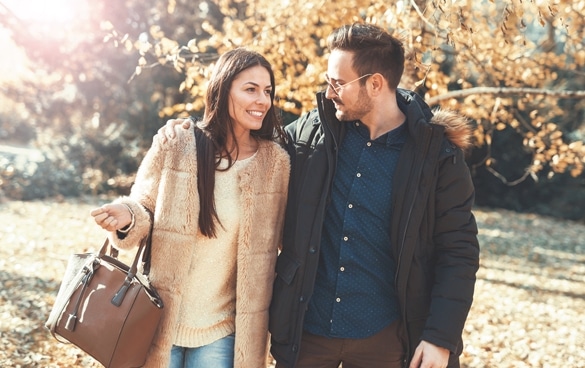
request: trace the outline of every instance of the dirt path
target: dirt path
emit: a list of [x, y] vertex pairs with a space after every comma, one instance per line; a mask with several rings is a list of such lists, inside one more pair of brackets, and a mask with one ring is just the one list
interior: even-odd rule
[[[585, 367], [585, 244], [585, 224], [570, 222], [500, 210], [496, 211], [482, 209], [476, 211], [479, 225], [482, 250], [482, 267], [479, 272], [475, 300], [464, 333], [466, 345], [462, 359], [463, 367], [532, 367], [555, 368]], [[101, 367], [92, 359], [75, 347], [56, 342], [43, 326], [54, 300], [69, 253], [94, 250], [101, 245], [105, 235], [89, 218], [89, 210], [105, 201], [93, 198], [63, 201], [29, 202], [10, 201], [0, 204], [0, 347], [0, 367]]]

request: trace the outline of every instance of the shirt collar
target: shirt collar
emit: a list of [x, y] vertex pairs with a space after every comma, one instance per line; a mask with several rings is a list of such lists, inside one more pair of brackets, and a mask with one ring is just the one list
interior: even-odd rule
[[[396, 128], [386, 133], [371, 142], [379, 144], [383, 144], [389, 146], [396, 144], [400, 144], [405, 142], [407, 133], [406, 121]], [[369, 130], [361, 121], [357, 120], [350, 123], [350, 129], [354, 130], [364, 138], [369, 140]]]

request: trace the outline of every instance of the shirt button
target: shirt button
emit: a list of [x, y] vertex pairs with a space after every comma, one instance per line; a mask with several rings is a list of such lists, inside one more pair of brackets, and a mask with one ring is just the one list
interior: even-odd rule
[[356, 127], [360, 125], [359, 122], [355, 122], [355, 125]]
[[350, 204], [349, 203], [348, 208], [352, 209], [350, 208], [353, 208], [353, 206], [354, 205]]
[[348, 237], [346, 236], [344, 236], [343, 239], [344, 241], [348, 241]]
[[357, 173], [356, 175], [358, 178], [361, 177], [361, 173]]
[[340, 268], [341, 273], [342, 272], [346, 270], [345, 269], [342, 265]]
[[342, 300], [340, 298], [336, 298], [336, 302], [340, 302]]
[[371, 142], [367, 142], [366, 146], [367, 145], [369, 147], [373, 144]]

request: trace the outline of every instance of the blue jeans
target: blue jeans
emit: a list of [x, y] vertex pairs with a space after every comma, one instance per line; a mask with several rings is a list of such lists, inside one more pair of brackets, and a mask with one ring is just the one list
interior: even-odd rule
[[171, 356], [169, 368], [233, 368], [234, 362], [234, 349], [235, 335], [232, 334], [206, 345], [194, 348], [189, 348], [172, 345]]

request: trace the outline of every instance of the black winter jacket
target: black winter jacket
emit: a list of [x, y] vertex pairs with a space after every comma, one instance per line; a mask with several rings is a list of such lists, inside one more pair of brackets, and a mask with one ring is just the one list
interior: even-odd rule
[[[440, 111], [433, 113], [417, 94], [399, 89], [397, 96], [399, 105], [407, 117], [408, 139], [403, 147], [393, 182], [393, 213], [391, 227], [392, 250], [397, 267], [394, 283], [398, 294], [407, 348], [405, 363], [406, 367], [419, 342], [423, 340], [451, 350], [449, 367], [459, 367], [459, 356], [463, 350], [461, 335], [472, 301], [477, 270], [479, 266], [479, 248], [475, 218], [471, 212], [474, 199], [474, 188], [462, 151], [469, 146], [471, 130], [466, 120], [450, 112]], [[346, 130], [346, 123], [337, 121], [333, 104], [320, 93], [317, 97], [319, 107], [286, 127], [289, 140], [288, 149], [291, 159], [291, 172], [282, 251], [277, 260], [277, 274], [270, 311], [271, 353], [282, 366], [291, 368], [296, 365], [306, 310], [313, 291], [318, 262], [322, 228], [337, 160], [337, 152]]]

